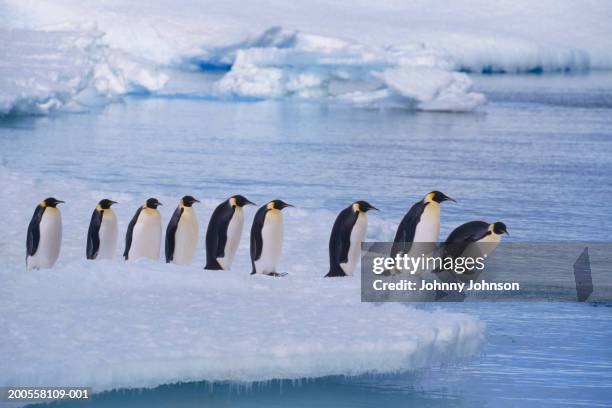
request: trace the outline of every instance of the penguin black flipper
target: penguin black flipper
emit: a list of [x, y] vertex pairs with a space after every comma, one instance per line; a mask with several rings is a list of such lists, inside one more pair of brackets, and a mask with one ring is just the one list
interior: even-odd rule
[[353, 211], [352, 206], [343, 210], [337, 217], [332, 229], [329, 243], [330, 269], [328, 273], [325, 277], [341, 277], [346, 275], [346, 274], [339, 264], [348, 262], [348, 254], [350, 247], [350, 238], [353, 227], [357, 219], [358, 213]]
[[128, 259], [132, 241], [134, 227], [136, 223], [143, 208], [142, 206], [137, 209], [137, 210], [135, 214], [129, 224], [127, 229], [126, 236], [126, 243], [125, 250], [123, 256], [125, 260], [129, 260]]
[[411, 249], [416, 232], [416, 229], [427, 204], [429, 204], [422, 201], [419, 201], [412, 206], [408, 212], [403, 218], [399, 225], [393, 242], [401, 245], [394, 245], [394, 250], [393, 257], [396, 253], [400, 247], [405, 254]]
[[255, 262], [261, 257], [263, 246], [262, 230], [263, 228], [266, 215], [268, 209], [264, 206], [258, 210], [254, 218], [253, 224], [251, 229], [250, 242], [250, 252], [252, 264], [252, 270], [251, 274], [256, 274]]
[[87, 259], [94, 260], [97, 256], [100, 244], [99, 233], [100, 228], [102, 223], [103, 211], [99, 211], [95, 209], [92, 215], [88, 231], [87, 243], [86, 254]]
[[221, 270], [223, 269], [216, 259], [225, 257], [225, 248], [227, 241], [227, 230], [230, 222], [234, 214], [235, 210], [234, 206], [230, 205], [228, 201], [225, 201], [218, 206], [213, 213], [207, 229], [206, 238], [206, 255], [207, 259], [205, 269], [212, 270]]
[[166, 230], [165, 249], [166, 263], [170, 263], [173, 259], [174, 252], [175, 246], [175, 236], [178, 226], [179, 222], [184, 210], [180, 205], [174, 212], [168, 225]]
[[45, 210], [45, 207], [38, 205], [35, 210], [31, 220], [28, 227], [27, 234], [27, 242], [26, 240], [27, 254], [29, 256], [33, 256], [37, 251], [39, 245], [40, 239], [40, 223]]
[[469, 244], [480, 240], [490, 234], [489, 224], [483, 221], [472, 221], [461, 225], [451, 232], [444, 243], [444, 256], [457, 257], [461, 255]]

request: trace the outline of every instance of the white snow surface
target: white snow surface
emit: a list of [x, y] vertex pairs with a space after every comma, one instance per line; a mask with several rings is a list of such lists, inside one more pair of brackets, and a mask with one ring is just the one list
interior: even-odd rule
[[[107, 196], [120, 202], [116, 207], [121, 235], [143, 197], [105, 191], [92, 191], [79, 181], [48, 177], [43, 181], [0, 167], [0, 181], [5, 199], [0, 201], [0, 222], [4, 229], [0, 243], [0, 313], [0, 383], [38, 386], [73, 385], [91, 386], [97, 391], [128, 387], [152, 387], [167, 383], [196, 380], [247, 382], [338, 375], [353, 375], [405, 371], [456, 361], [479, 353], [484, 342], [485, 326], [478, 318], [441, 309], [425, 310], [400, 304], [377, 304], [360, 303], [360, 278], [324, 279], [327, 268], [327, 239], [335, 214], [330, 211], [285, 210], [285, 242], [279, 270], [290, 273], [284, 279], [249, 275], [248, 232], [255, 208], [246, 209], [245, 229], [232, 271], [203, 271], [204, 247], [202, 235], [194, 265], [183, 267], [145, 260], [136, 262], [85, 260], [85, 240], [90, 214], [99, 198]], [[25, 272], [25, 232], [35, 204], [49, 194], [67, 201], [62, 206], [64, 237], [60, 258], [54, 269]], [[369, 239], [388, 239], [394, 233], [392, 224], [378, 217], [370, 217]], [[203, 232], [214, 207], [222, 198], [208, 199], [199, 191], [188, 192], [204, 200], [197, 208]], [[167, 223], [179, 197], [159, 197], [165, 204], [161, 213]]]
[[[172, 68], [170, 76], [178, 70], [197, 69], [218, 71], [222, 76], [206, 93], [206, 97], [260, 99], [289, 97], [342, 102], [375, 107], [396, 106], [410, 109], [456, 111], [474, 110], [485, 102], [484, 96], [471, 91], [471, 82], [465, 74], [456, 72], [526, 72], [575, 71], [612, 68], [612, 3], [605, 0], [546, 0], [535, 2], [524, 0], [471, 0], [430, 2], [423, 0], [370, 2], [359, 0], [328, 2], [319, 0], [290, 2], [271, 0], [248, 2], [236, 0], [221, 2], [189, 0], [182, 2], [134, 0], [130, 1], [57, 0], [53, 4], [32, 0], [5, 0], [0, 6], [0, 26], [34, 30], [89, 24], [105, 34], [100, 41], [130, 58], [123, 61], [148, 61], [156, 67]], [[136, 83], [149, 91], [164, 83], [159, 77]], [[4, 64], [12, 68], [13, 61], [9, 57]], [[27, 77], [17, 75], [15, 79], [23, 82]]]

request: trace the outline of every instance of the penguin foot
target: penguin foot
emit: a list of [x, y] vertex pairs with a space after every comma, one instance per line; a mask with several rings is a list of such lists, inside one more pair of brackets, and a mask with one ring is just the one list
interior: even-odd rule
[[266, 275], [276, 277], [282, 277], [287, 275], [289, 274], [285, 272], [283, 273], [271, 272]]

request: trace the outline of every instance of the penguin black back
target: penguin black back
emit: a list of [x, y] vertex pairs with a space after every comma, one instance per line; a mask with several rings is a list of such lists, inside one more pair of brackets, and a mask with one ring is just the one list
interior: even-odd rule
[[129, 256], [129, 252], [131, 247], [134, 228], [142, 211], [144, 206], [140, 206], [135, 213], [128, 226], [126, 233], [126, 237], [125, 241], [126, 241], [125, 249], [123, 254], [124, 260], [128, 260]]
[[251, 230], [250, 241], [250, 251], [252, 266], [252, 270], [251, 274], [256, 274], [255, 262], [261, 257], [263, 246], [262, 230], [264, 225], [266, 214], [269, 210], [266, 204], [256, 212], [252, 226]]
[[[398, 227], [394, 240], [395, 244], [401, 243], [401, 249], [407, 253], [410, 249], [415, 236], [417, 226], [428, 203], [422, 200], [415, 203], [401, 221]], [[397, 245], [394, 245], [394, 250], [396, 249]]]
[[329, 244], [330, 269], [326, 277], [334, 277], [347, 276], [339, 264], [348, 262], [348, 255], [350, 247], [350, 239], [351, 233], [359, 215], [353, 208], [353, 204], [340, 212], [334, 223], [330, 237]]
[[216, 259], [225, 257], [225, 248], [227, 241], [227, 230], [230, 222], [235, 212], [235, 208], [228, 199], [217, 206], [212, 215], [207, 228], [206, 237], [206, 262], [205, 269], [212, 270], [222, 270], [223, 268]]
[[455, 258], [462, 255], [469, 244], [476, 242], [491, 234], [489, 223], [482, 221], [472, 221], [461, 225], [452, 231], [444, 242], [444, 256]]
[[165, 249], [166, 263], [172, 263], [175, 246], [175, 236], [178, 226], [179, 222], [184, 210], [180, 205], [175, 210], [168, 224], [166, 231]]
[[46, 207], [42, 205], [38, 205], [35, 209], [34, 213], [29, 224], [27, 232], [27, 240], [26, 245], [27, 251], [27, 255], [32, 256], [37, 252], [40, 241], [40, 223]]
[[103, 213], [104, 210], [99, 211], [97, 208], [93, 211], [90, 222], [88, 232], [87, 244], [86, 255], [87, 259], [92, 260], [96, 258], [99, 248], [100, 242], [99, 235], [99, 231], [102, 223]]

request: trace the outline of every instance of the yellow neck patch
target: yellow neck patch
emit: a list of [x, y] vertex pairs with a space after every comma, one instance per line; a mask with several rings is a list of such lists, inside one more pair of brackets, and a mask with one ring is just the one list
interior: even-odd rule
[[273, 210], [275, 209], [274, 202], [269, 202], [266, 207], [267, 207], [268, 210]]
[[231, 207], [232, 206], [237, 206], [236, 199], [235, 197], [231, 197], [229, 201]]

